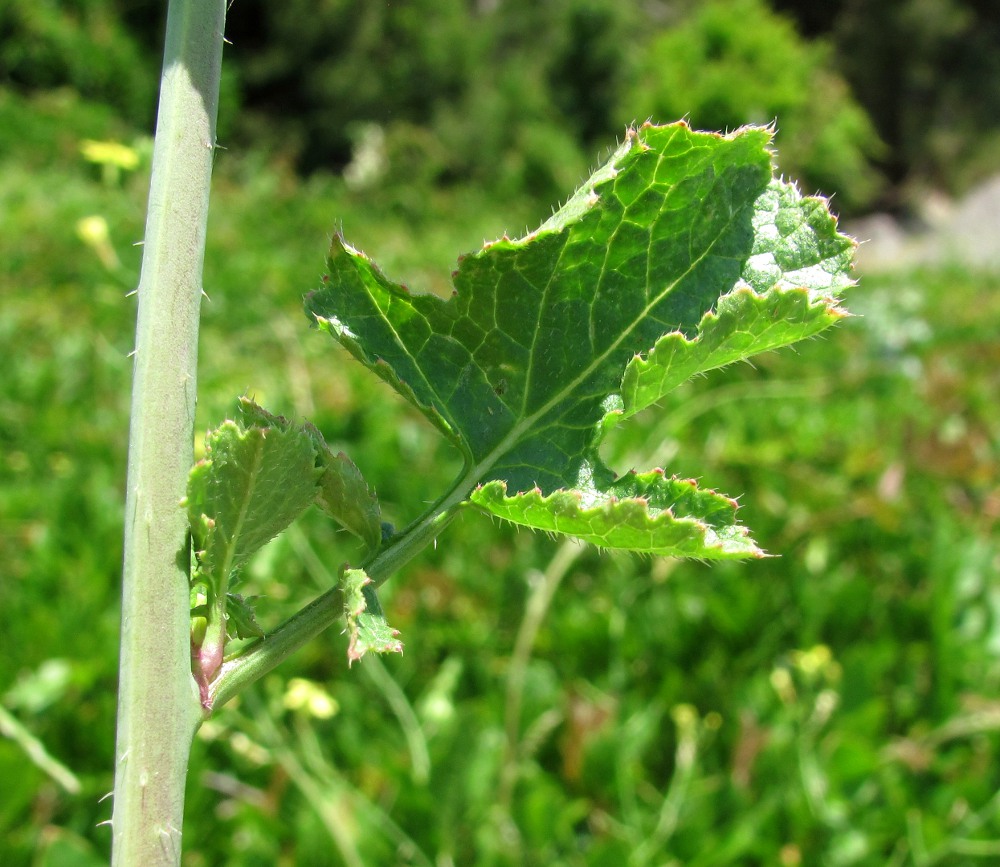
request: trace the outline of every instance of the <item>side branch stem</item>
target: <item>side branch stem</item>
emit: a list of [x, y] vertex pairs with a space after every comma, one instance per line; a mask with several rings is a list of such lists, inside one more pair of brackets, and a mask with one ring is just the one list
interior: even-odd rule
[[[338, 585], [327, 591], [264, 638], [249, 647], [236, 658], [224, 663], [210, 693], [210, 703], [213, 708], [223, 704], [247, 686], [272, 670], [289, 656], [313, 638], [343, 617], [343, 599]], [[376, 587], [380, 585], [433, 541], [458, 514], [460, 503], [447, 501], [387, 544], [363, 568]]]

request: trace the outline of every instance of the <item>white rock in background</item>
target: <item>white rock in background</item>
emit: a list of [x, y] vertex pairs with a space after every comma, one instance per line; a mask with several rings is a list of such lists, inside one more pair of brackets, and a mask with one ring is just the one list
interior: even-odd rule
[[903, 229], [897, 219], [886, 213], [877, 213], [841, 225], [840, 229], [859, 242], [856, 258], [859, 270], [866, 271], [882, 270], [899, 266], [905, 262], [909, 255], [910, 237]]
[[859, 271], [875, 271], [917, 264], [940, 264], [951, 262], [982, 269], [1000, 271], [1000, 174], [982, 184], [955, 204], [935, 199], [919, 228], [906, 228], [902, 222], [889, 214], [879, 213], [841, 224], [841, 230], [860, 241], [857, 258]]
[[955, 261], [990, 270], [1000, 270], [1000, 174], [983, 184], [957, 203], [951, 217], [938, 234], [939, 258], [949, 261]]

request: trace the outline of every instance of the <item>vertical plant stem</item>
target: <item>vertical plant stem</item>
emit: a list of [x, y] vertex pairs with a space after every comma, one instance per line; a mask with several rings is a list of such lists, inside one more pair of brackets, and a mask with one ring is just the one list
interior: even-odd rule
[[180, 506], [191, 464], [196, 386], [197, 346], [204, 249], [222, 54], [225, 0], [170, 0], [138, 305], [126, 500], [121, 648], [114, 804], [112, 863], [123, 867], [180, 864], [184, 789], [191, 742], [201, 716], [198, 692], [191, 674], [189, 624], [189, 560], [186, 517]]

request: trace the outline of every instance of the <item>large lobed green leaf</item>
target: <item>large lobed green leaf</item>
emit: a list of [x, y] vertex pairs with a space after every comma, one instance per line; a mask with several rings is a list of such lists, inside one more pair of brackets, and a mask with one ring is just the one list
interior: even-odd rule
[[527, 526], [575, 535], [609, 546], [703, 558], [757, 555], [761, 553], [736, 523], [732, 500], [706, 490], [695, 500], [680, 493], [692, 486], [658, 472], [641, 475], [641, 489], [630, 493], [596, 454], [604, 432], [618, 421], [651, 404], [692, 375], [814, 334], [843, 315], [836, 298], [848, 284], [854, 242], [839, 234], [823, 200], [801, 197], [793, 187], [772, 178], [769, 130], [749, 128], [727, 136], [694, 132], [681, 123], [630, 131], [623, 145], [553, 217], [521, 240], [501, 239], [460, 260], [451, 300], [411, 294], [338, 236], [331, 245], [326, 283], [307, 299], [307, 310], [316, 322], [414, 404], [459, 447], [466, 459], [460, 492], [481, 509]]

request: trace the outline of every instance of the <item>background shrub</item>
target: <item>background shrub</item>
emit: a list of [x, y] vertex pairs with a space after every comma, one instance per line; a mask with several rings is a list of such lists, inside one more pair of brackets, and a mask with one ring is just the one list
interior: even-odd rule
[[688, 116], [694, 128], [730, 130], [749, 123], [777, 123], [777, 144], [782, 171], [800, 180], [807, 193], [816, 190], [838, 193], [838, 207], [854, 211], [873, 201], [880, 183], [871, 161], [882, 151], [872, 123], [851, 96], [846, 82], [834, 71], [832, 51], [828, 43], [803, 41], [790, 21], [773, 13], [762, 0], [717, 0], [697, 5], [674, 26], [661, 30], [641, 52], [634, 83], [621, 100], [619, 114], [639, 118]]
[[[384, 131], [389, 168], [408, 177], [417, 153], [426, 152], [417, 174], [442, 184], [470, 182], [548, 202], [582, 177], [627, 122], [655, 115], [662, 122], [689, 115], [696, 125], [711, 128], [777, 118], [783, 170], [801, 180], [805, 190], [836, 194], [841, 213], [905, 204], [929, 185], [955, 193], [1000, 167], [1000, 24], [989, 0], [854, 0], [843, 5], [791, 0], [716, 0], [710, 3], [633, 4], [602, 0], [522, 0], [368, 3], [243, 0], [229, 15], [220, 136], [230, 149], [254, 144], [285, 156], [301, 171], [341, 170], [353, 160], [357, 123], [375, 124]], [[152, 129], [165, 7], [157, 0], [9, 0], [0, 11], [0, 83], [24, 91], [69, 86], [87, 98], [108, 104], [141, 128]]]

